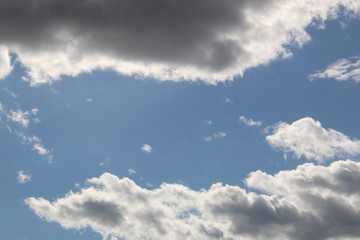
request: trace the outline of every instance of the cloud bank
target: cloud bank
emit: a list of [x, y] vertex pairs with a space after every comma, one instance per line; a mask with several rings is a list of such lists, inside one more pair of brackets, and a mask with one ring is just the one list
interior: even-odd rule
[[306, 117], [289, 124], [281, 122], [273, 127], [273, 133], [266, 137], [267, 142], [274, 148], [286, 152], [284, 153], [293, 152], [297, 158], [304, 157], [308, 159], [312, 159], [322, 163], [326, 159], [331, 159], [337, 157], [354, 156], [360, 154], [360, 140], [356, 139], [351, 139], [342, 133], [332, 129], [327, 129], [323, 128], [320, 122], [308, 117]]
[[358, 238], [360, 231], [360, 163], [348, 160], [334, 162], [329, 167], [315, 165], [308, 163], [300, 166], [296, 169], [291, 171], [281, 171], [275, 175], [269, 175], [260, 171], [251, 173], [245, 181], [248, 186], [262, 191], [267, 194], [258, 194], [247, 191], [237, 186], [224, 185], [220, 183], [213, 184], [209, 189], [196, 191], [179, 184], [163, 184], [157, 189], [149, 190], [136, 185], [133, 181], [127, 178], [120, 179], [109, 173], [105, 173], [98, 178], [92, 178], [87, 181], [88, 185], [78, 192], [70, 192], [64, 197], [51, 202], [43, 198], [36, 198], [32, 197], [25, 200], [26, 204], [40, 217], [46, 221], [59, 223], [63, 228], [80, 230], [89, 227], [96, 232], [100, 233], [105, 239], [123, 239], [130, 240], [151, 239], [155, 240], [182, 239], [196, 240], [201, 239], [212, 239], [231, 240], [235, 239], [248, 240], [257, 239], [261, 240], [270, 239], [315, 240], [330, 239], [345, 240]]
[[349, 81], [351, 80], [356, 82], [360, 82], [360, 57], [352, 57], [347, 59], [343, 58], [338, 60], [334, 63], [328, 66], [325, 70], [320, 70], [308, 76], [309, 80], [314, 81], [312, 80], [327, 78], [334, 79], [338, 81]]
[[242, 74], [246, 69], [264, 64], [277, 58], [292, 56], [288, 46], [301, 46], [311, 39], [305, 28], [314, 24], [321, 26], [327, 20], [337, 18], [339, 14], [358, 16], [360, 12], [360, 3], [356, 0], [325, 0], [321, 1], [307, 0], [215, 0], [210, 2], [206, 0], [154, 0], [150, 2], [146, 0], [60, 0], [0, 0], [0, 79], [6, 76], [12, 71], [10, 52], [27, 70], [27, 76], [22, 77], [34, 86], [59, 80], [63, 76], [73, 76], [98, 69], [111, 69], [121, 74], [155, 78], [159, 80], [202, 80], [211, 84], [227, 80]]

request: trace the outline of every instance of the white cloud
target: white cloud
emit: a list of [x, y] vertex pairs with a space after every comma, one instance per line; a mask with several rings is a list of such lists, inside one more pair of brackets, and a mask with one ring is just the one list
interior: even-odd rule
[[138, 173], [135, 171], [137, 170], [135, 170], [131, 168], [128, 169], [128, 174], [130, 175]]
[[[358, 16], [360, 11], [358, 0], [298, 0], [228, 1], [216, 0], [209, 4], [207, 0], [186, 1], [170, 0], [166, 1], [154, 0], [149, 5], [142, 1], [92, 1], [80, 0], [76, 7], [71, 0], [63, 0], [59, 9], [57, 1], [22, 0], [2, 1], [0, 13], [2, 17], [0, 44], [3, 46], [0, 51], [0, 77], [5, 77], [11, 70], [9, 51], [17, 55], [17, 60], [27, 69], [28, 75], [22, 78], [34, 86], [59, 80], [62, 75], [73, 76], [99, 69], [111, 69], [125, 75], [134, 75], [139, 78], [152, 77], [161, 80], [181, 81], [186, 80], [202, 80], [211, 84], [227, 80], [244, 73], [247, 69], [267, 63], [275, 59], [288, 57], [292, 54], [289, 45], [300, 47], [311, 39], [305, 28], [315, 24], [323, 28], [323, 23], [328, 20], [337, 18], [339, 13]], [[93, 19], [97, 19], [97, 23], [93, 25]], [[56, 12], [56, 16], [50, 13]]]
[[234, 102], [234, 101], [227, 97], [224, 97], [224, 103], [233, 104]]
[[[35, 135], [27, 134], [25, 129], [18, 130], [15, 126], [13, 130], [13, 128], [8, 125], [7, 126], [9, 133], [12, 133], [21, 139], [22, 143], [25, 145], [31, 145], [33, 150], [35, 150], [39, 155], [46, 156], [49, 162], [51, 162], [54, 156], [52, 154], [52, 150], [45, 148], [43, 144], [41, 139]], [[24, 111], [19, 109], [17, 110], [7, 110], [4, 105], [0, 103], [0, 116], [4, 115], [9, 121], [17, 123], [26, 128], [28, 128], [30, 121], [31, 120], [35, 123], [40, 123], [40, 119], [36, 117], [32, 119], [29, 116], [36, 116], [40, 109], [34, 108], [28, 111]]]
[[209, 136], [205, 136], [204, 138], [205, 139], [203, 140], [208, 142], [219, 138], [223, 138], [227, 136], [228, 135], [224, 132], [219, 131], [219, 132], [213, 134]]
[[214, 239], [227, 240], [234, 239], [249, 240], [256, 239], [263, 240], [267, 239], [316, 240], [335, 239], [339, 240], [356, 239], [360, 233], [360, 189], [359, 185], [360, 177], [360, 163], [348, 160], [334, 162], [328, 167], [305, 164], [292, 171], [282, 171], [273, 176], [260, 171], [251, 173], [245, 181], [248, 186], [262, 191], [267, 194], [260, 194], [249, 192], [237, 186], [225, 185], [218, 183], [214, 184], [207, 190], [202, 189], [198, 191], [192, 190], [180, 184], [163, 184], [157, 189], [149, 190], [141, 187], [128, 178], [121, 179], [109, 173], [105, 173], [98, 178], [92, 178], [87, 181], [90, 185], [76, 192], [70, 192], [63, 197], [51, 202], [43, 198], [29, 198], [25, 200], [26, 204], [40, 217], [46, 221], [59, 223], [63, 228], [81, 230], [89, 227], [106, 238], [114, 237], [129, 240], [151, 239], [155, 240], [182, 239], [194, 240], [203, 239]]
[[39, 143], [35, 143], [33, 146], [33, 150], [35, 150], [39, 153], [37, 154], [44, 155], [45, 155], [49, 153], [49, 149], [48, 151], [46, 148], [45, 149], [43, 145]]
[[148, 144], [143, 144], [143, 146], [141, 148], [142, 151], [149, 153], [153, 152], [155, 150]]
[[111, 161], [111, 159], [110, 158], [106, 158], [105, 161], [99, 163], [100, 168], [101, 167], [106, 165], [110, 163]]
[[91, 103], [92, 101], [93, 103], [93, 99], [91, 98], [87, 98], [86, 101], [87, 102]]
[[246, 118], [245, 116], [239, 116], [239, 121], [243, 122], [244, 123], [248, 126], [261, 126], [262, 124], [262, 122], [260, 121], [254, 121], [254, 120], [250, 118]]
[[213, 137], [211, 136], [205, 136], [204, 139], [204, 141], [208, 142], [213, 140]]
[[207, 120], [203, 122], [208, 125], [212, 125], [215, 123], [211, 120]]
[[360, 82], [360, 57], [352, 57], [347, 59], [343, 58], [338, 60], [334, 63], [328, 66], [325, 70], [318, 71], [308, 76], [311, 81], [318, 79], [325, 78], [329, 78], [334, 79], [338, 81], [349, 81], [351, 80], [356, 82]]
[[[39, 110], [40, 109], [34, 108], [29, 111], [23, 111], [19, 109], [15, 110], [11, 110], [7, 113], [5, 112], [7, 119], [13, 122], [15, 122], [21, 125], [26, 128], [27, 128], [30, 122], [30, 120], [29, 116], [32, 115], [36, 116], [38, 114]], [[36, 118], [35, 117], [34, 122], [38, 122], [39, 120], [40, 119]]]
[[227, 134], [224, 132], [218, 132], [214, 134], [213, 137], [216, 138], [222, 138], [226, 136]]
[[30, 181], [32, 177], [31, 175], [22, 170], [21, 170], [17, 172], [18, 174], [18, 175], [17, 179], [19, 183], [26, 183]]
[[281, 122], [273, 127], [273, 133], [266, 137], [267, 142], [274, 148], [286, 152], [284, 153], [293, 152], [297, 158], [304, 157], [308, 159], [313, 159], [319, 162], [322, 162], [327, 159], [331, 159], [337, 157], [345, 157], [350, 155], [354, 156], [360, 154], [360, 140], [356, 139], [351, 139], [342, 133], [332, 129], [327, 129], [323, 128], [320, 122], [308, 117], [306, 117], [289, 124]]
[[14, 134], [22, 140], [23, 144], [32, 146], [32, 150], [36, 151], [39, 155], [46, 156], [49, 162], [50, 163], [51, 163], [54, 156], [53, 157], [52, 151], [51, 151], [43, 146], [45, 145], [42, 144], [42, 140], [38, 137], [34, 135], [30, 136], [21, 131], [19, 131], [15, 129]]
[[0, 45], [0, 79], [2, 79], [4, 78], [12, 72], [11, 58], [9, 54], [9, 50], [7, 47]]
[[29, 124], [30, 121], [28, 117], [29, 116], [29, 112], [27, 111], [23, 111], [18, 109], [18, 110], [13, 111], [12, 109], [10, 112], [7, 116], [8, 119], [14, 122], [18, 123], [24, 127], [27, 128]]
[[[3, 88], [2, 90], [10, 95], [11, 97], [16, 98], [17, 98], [17, 94], [16, 93], [12, 91], [7, 88]], [[0, 78], [1, 80], [1, 76]]]
[[38, 118], [34, 118], [33, 121], [35, 124], [38, 124], [42, 121]]
[[32, 110], [31, 108], [31, 113], [36, 116], [38, 114], [39, 110], [38, 108], [33, 108]]

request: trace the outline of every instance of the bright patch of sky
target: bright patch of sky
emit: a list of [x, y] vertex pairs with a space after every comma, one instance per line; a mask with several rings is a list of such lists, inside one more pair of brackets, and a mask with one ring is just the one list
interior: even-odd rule
[[[201, 0], [184, 2], [155, 0], [139, 6], [139, 1], [103, 1], [100, 9], [98, 1], [80, 0], [81, 4], [66, 0], [61, 2], [30, 0], [25, 2], [0, 0], [0, 30], [4, 33], [0, 37], [0, 133], [1, 152], [0, 187], [4, 193], [0, 199], [0, 239], [17, 240], [65, 239], [69, 240], [210, 239], [285, 239], [356, 239], [360, 233], [359, 199], [360, 161], [360, 88], [359, 81], [360, 3], [354, 0], [297, 1], [213, 1]], [[123, 19], [137, 19], [131, 24]], [[191, 2], [194, 11], [185, 6]]]

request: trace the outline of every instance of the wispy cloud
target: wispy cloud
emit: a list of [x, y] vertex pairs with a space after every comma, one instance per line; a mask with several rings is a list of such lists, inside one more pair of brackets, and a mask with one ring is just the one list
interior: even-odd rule
[[37, 154], [44, 155], [45, 155], [49, 153], [50, 151], [46, 149], [43, 145], [39, 143], [35, 143], [33, 146], [33, 150], [35, 150], [39, 153]]
[[212, 125], [215, 123], [211, 120], [206, 120], [203, 122], [207, 125]]
[[[35, 116], [38, 114], [39, 110], [36, 108], [34, 108], [29, 111], [24, 111], [20, 109], [5, 111], [2, 106], [0, 110], [5, 115], [8, 120], [13, 122], [17, 123], [26, 128], [28, 127], [31, 119], [29, 118], [31, 115]], [[38, 120], [34, 120], [35, 123]]]
[[24, 184], [22, 183], [26, 183], [30, 181], [32, 177], [31, 175], [22, 170], [21, 170], [17, 172], [18, 174], [17, 178], [18, 182]]
[[101, 167], [106, 165], [110, 163], [111, 161], [111, 159], [110, 158], [106, 158], [105, 161], [100, 162], [99, 165]]
[[254, 120], [250, 118], [246, 118], [245, 116], [239, 116], [239, 121], [240, 121], [247, 125], [248, 126], [260, 126], [262, 125], [262, 121], [254, 121]]
[[138, 173], [135, 171], [137, 170], [135, 170], [131, 168], [128, 169], [128, 174], [130, 175]]
[[7, 116], [8, 119], [14, 122], [18, 123], [24, 127], [27, 128], [29, 124], [30, 120], [28, 119], [29, 113], [28, 111], [14, 110], [16, 111], [11, 110], [9, 114]]
[[227, 97], [224, 97], [224, 103], [233, 104], [234, 102], [234, 101]]
[[350, 58], [343, 58], [338, 60], [334, 63], [328, 66], [325, 70], [321, 70], [317, 71], [309, 76], [308, 78], [312, 81], [318, 79], [323, 79], [325, 78], [334, 79], [338, 81], [351, 81], [360, 82], [360, 57], [352, 57]]
[[[14, 110], [8, 110], [4, 105], [0, 103], [0, 116], [3, 115], [8, 121], [16, 123], [14, 126], [5, 125], [8, 131], [21, 139], [21, 141], [24, 145], [28, 145], [32, 146], [32, 150], [36, 151], [39, 155], [46, 156], [49, 162], [52, 162], [53, 157], [54, 157], [52, 153], [53, 151], [46, 148], [44, 146], [41, 139], [37, 136], [32, 134], [28, 134], [28, 128], [31, 121], [35, 123], [40, 123], [40, 119], [37, 117], [33, 117], [38, 115], [39, 109], [37, 108], [33, 108], [28, 111], [24, 111], [20, 109]], [[22, 126], [22, 128], [18, 128], [16, 125]]]
[[213, 134], [208, 136], [206, 136], [202, 139], [204, 139], [204, 141], [209, 142], [216, 139], [221, 138], [223, 138], [227, 136], [228, 135], [224, 132], [219, 131], [219, 132]]
[[12, 97], [15, 98], [17, 98], [17, 94], [16, 93], [12, 91], [7, 88], [5, 88], [1, 89]]

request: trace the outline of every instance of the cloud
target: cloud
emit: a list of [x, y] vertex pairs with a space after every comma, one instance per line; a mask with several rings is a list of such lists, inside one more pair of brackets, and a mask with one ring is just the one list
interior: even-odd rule
[[234, 101], [227, 97], [224, 97], [224, 103], [233, 104], [234, 102]]
[[26, 173], [25, 171], [21, 170], [17, 172], [18, 174], [18, 175], [17, 179], [19, 183], [26, 183], [30, 181], [32, 177], [31, 175]]
[[39, 143], [35, 143], [33, 146], [33, 150], [35, 150], [39, 153], [37, 154], [44, 155], [45, 155], [49, 153], [49, 149], [48, 151], [44, 146]]
[[212, 125], [215, 123], [211, 120], [206, 120], [203, 122], [207, 125]]
[[89, 227], [100, 234], [106, 239], [111, 237], [129, 240], [151, 239], [155, 240], [176, 239], [220, 239], [224, 240], [239, 239], [249, 240], [254, 239], [264, 240], [269, 239], [316, 240], [334, 239], [342, 240], [359, 238], [360, 230], [360, 203], [359, 199], [360, 163], [348, 160], [334, 162], [329, 167], [315, 165], [308, 163], [290, 171], [281, 171], [275, 175], [269, 175], [260, 171], [251, 173], [244, 183], [267, 194], [259, 194], [247, 191], [237, 186], [225, 185], [218, 183], [214, 184], [207, 190], [203, 189], [195, 191], [179, 184], [163, 184], [157, 189], [149, 190], [141, 187], [128, 178], [120, 178], [106, 172], [98, 178], [89, 179], [87, 187], [82, 189], [78, 192], [70, 192], [63, 197], [51, 202], [43, 198], [29, 198], [24, 201], [38, 216], [47, 221], [59, 223], [63, 228], [80, 230]]
[[148, 144], [143, 144], [143, 146], [141, 148], [142, 151], [149, 153], [153, 152], [155, 150]]
[[11, 58], [9, 54], [9, 50], [7, 47], [0, 45], [0, 79], [4, 78], [12, 72]]
[[[8, 120], [19, 124], [26, 128], [27, 128], [30, 122], [29, 116], [32, 115], [36, 116], [38, 114], [39, 110], [40, 109], [34, 108], [29, 111], [22, 111], [21, 109], [13, 110], [6, 111], [3, 106], [0, 109], [0, 113], [4, 114]], [[39, 121], [39, 119], [37, 118], [33, 119], [33, 120], [35, 123]]]
[[340, 11], [346, 15], [358, 15], [360, 11], [358, 0], [325, 0], [321, 1], [305, 0], [241, 0], [231, 0], [227, 1], [215, 0], [210, 3], [206, 0], [151, 0], [141, 0], [137, 1], [127, 0], [80, 0], [76, 1], [66, 0], [59, 1], [55, 0], [1, 0], [0, 21], [0, 46], [0, 76], [4, 77], [11, 72], [10, 53], [14, 54], [19, 62], [27, 69], [27, 75], [22, 78], [34, 86], [59, 80], [63, 75], [73, 76], [99, 69], [111, 69], [121, 74], [143, 77], [153, 77], [160, 80], [202, 80], [211, 84], [227, 80], [242, 74], [246, 69], [268, 63], [272, 60], [291, 56], [291, 47], [296, 46], [300, 47], [311, 39], [306, 31], [307, 27], [315, 24], [322, 26], [326, 20], [337, 18]]
[[329, 78], [334, 79], [338, 81], [349, 81], [351, 80], [356, 82], [360, 82], [360, 57], [352, 57], [347, 59], [343, 58], [338, 60], [334, 63], [330, 65], [324, 70], [317, 71], [309, 76], [308, 78], [312, 81], [318, 79], [325, 78]]
[[130, 175], [138, 173], [135, 171], [137, 170], [135, 170], [131, 168], [128, 169], [128, 174]]
[[297, 158], [304, 157], [308, 159], [313, 159], [319, 162], [323, 162], [324, 160], [339, 157], [354, 156], [360, 154], [360, 140], [356, 139], [351, 139], [342, 133], [332, 129], [327, 129], [323, 128], [320, 122], [308, 117], [306, 117], [289, 124], [281, 122], [277, 124], [273, 127], [273, 133], [266, 137], [267, 142], [274, 148], [285, 152], [286, 153], [293, 152]]
[[14, 134], [21, 139], [23, 144], [32, 146], [32, 150], [36, 151], [39, 155], [46, 156], [49, 162], [50, 163], [51, 163], [54, 156], [53, 155], [53, 151], [46, 148], [44, 146], [42, 143], [42, 140], [38, 137], [34, 135], [26, 135], [24, 132], [16, 130], [15, 129]]
[[262, 124], [262, 122], [260, 121], [254, 121], [254, 120], [250, 118], [246, 118], [245, 116], [239, 116], [239, 121], [243, 122], [244, 123], [248, 126], [261, 126]]
[[25, 145], [32, 145], [32, 150], [36, 151], [39, 155], [46, 156], [50, 163], [54, 157], [52, 153], [53, 151], [46, 148], [44, 146], [41, 139], [35, 135], [26, 133], [27, 132], [30, 121], [32, 121], [35, 123], [40, 123], [40, 119], [36, 117], [32, 119], [29, 117], [38, 115], [39, 109], [35, 108], [28, 111], [24, 111], [20, 109], [14, 110], [8, 110], [4, 105], [0, 103], [0, 121], [1, 119], [1, 115], [4, 115], [8, 121], [14, 122], [20, 125], [26, 129], [20, 129], [20, 130], [16, 127], [13, 128], [8, 125], [6, 126], [10, 133], [12, 133], [21, 139], [22, 143]]
[[7, 88], [3, 88], [2, 91], [3, 91], [10, 95], [11, 97], [16, 98], [17, 98], [17, 94], [16, 93], [12, 91]]
[[105, 161], [99, 163], [100, 168], [101, 167], [106, 165], [110, 163], [111, 161], [111, 159], [110, 158], [106, 158]]
[[11, 113], [7, 115], [7, 118], [12, 121], [18, 123], [24, 127], [27, 128], [29, 124], [30, 120], [28, 119], [29, 113], [28, 111], [17, 110], [15, 111], [11, 110], [10, 112]]
[[204, 141], [209, 142], [216, 139], [221, 138], [223, 138], [227, 136], [228, 135], [224, 132], [219, 131], [219, 132], [213, 134], [209, 136], [205, 136], [204, 139]]
[[34, 108], [32, 110], [31, 108], [31, 113], [36, 116], [38, 114], [39, 110], [40, 109]]

